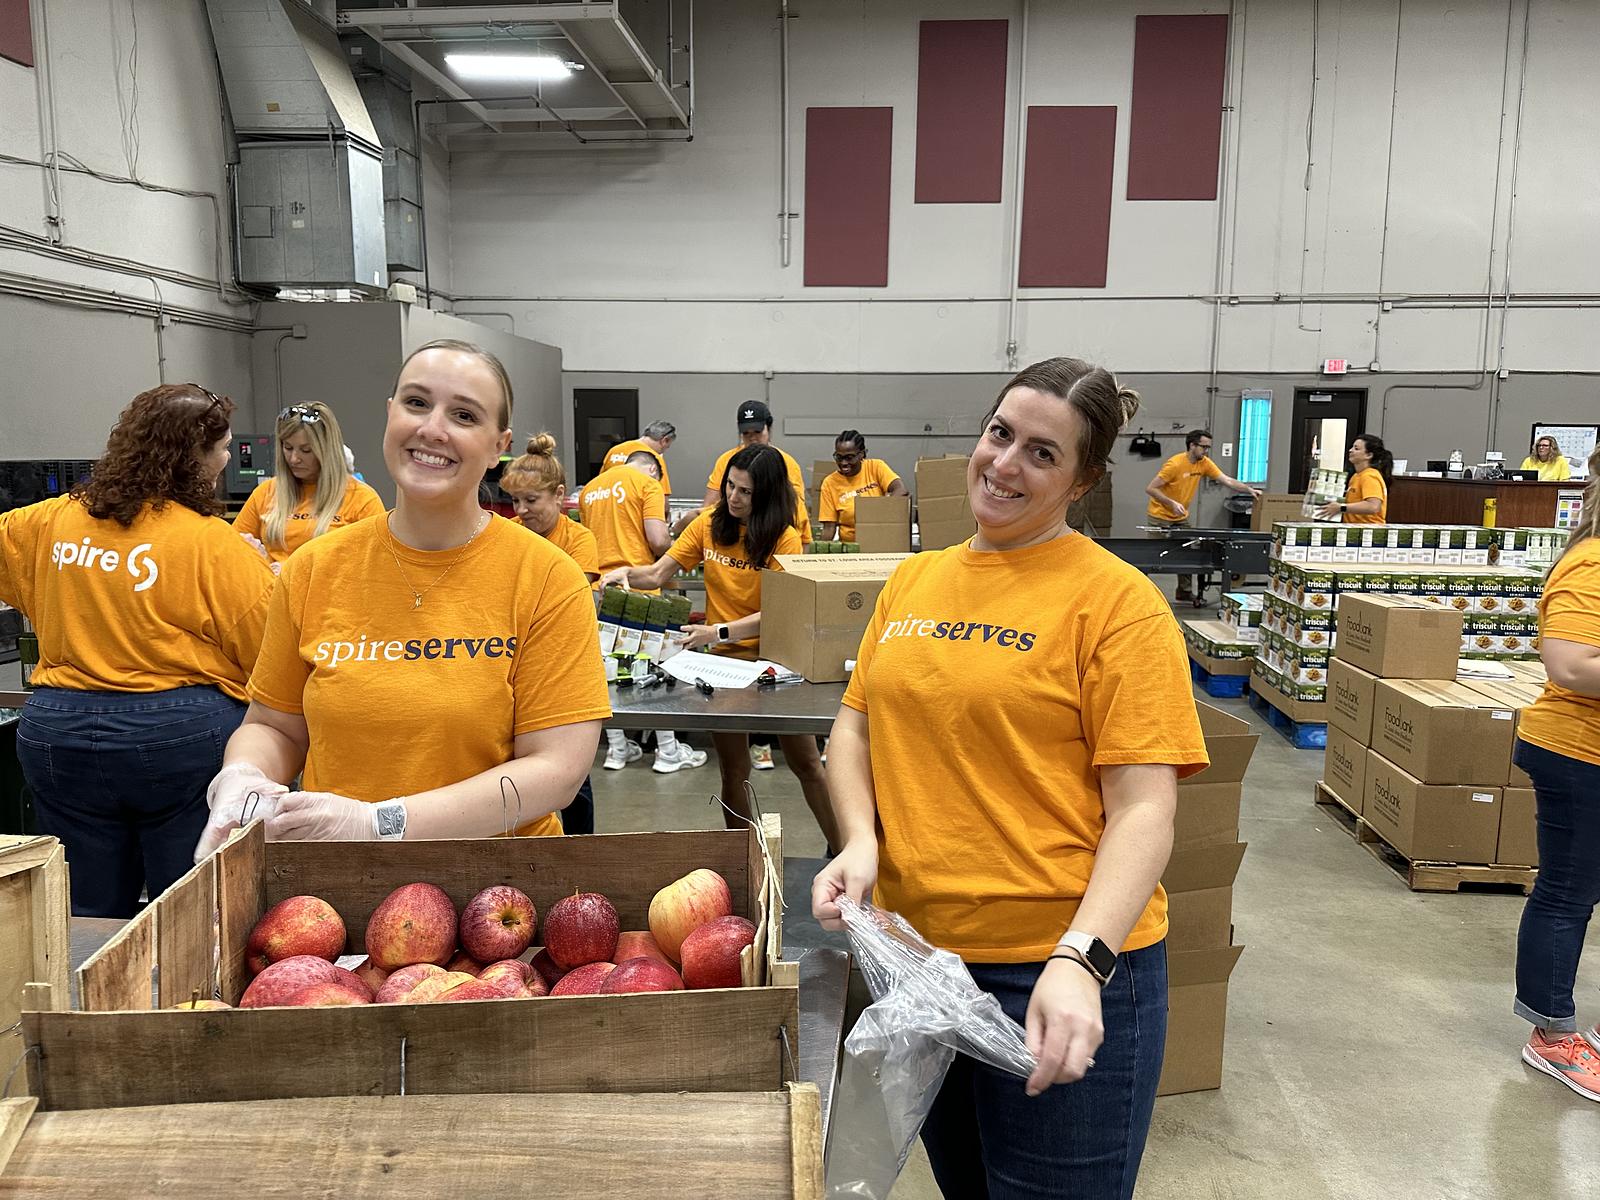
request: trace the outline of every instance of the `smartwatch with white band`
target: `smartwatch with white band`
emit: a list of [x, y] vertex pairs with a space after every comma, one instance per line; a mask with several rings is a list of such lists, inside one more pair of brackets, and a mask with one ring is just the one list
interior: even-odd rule
[[720, 643], [726, 643], [731, 640], [730, 633], [730, 628], [726, 623], [716, 626], [717, 641]]
[[400, 840], [404, 839], [407, 823], [407, 811], [404, 801], [400, 799], [391, 799], [374, 804], [374, 826], [378, 840]]
[[1102, 986], [1109, 981], [1115, 970], [1117, 962], [1117, 953], [1101, 939], [1085, 932], [1068, 931], [1058, 942], [1058, 951], [1073, 952]]

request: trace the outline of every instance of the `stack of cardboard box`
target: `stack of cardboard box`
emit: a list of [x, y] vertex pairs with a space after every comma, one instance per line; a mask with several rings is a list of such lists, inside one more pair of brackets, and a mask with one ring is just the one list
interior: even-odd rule
[[1511, 764], [1518, 707], [1514, 684], [1474, 683], [1456, 680], [1462, 642], [1462, 613], [1426, 601], [1394, 596], [1348, 595], [1340, 605], [1336, 646], [1329, 673], [1329, 728], [1323, 784], [1392, 847], [1412, 862], [1525, 865], [1532, 838], [1532, 797], [1515, 796], [1510, 820], [1504, 803], [1506, 787], [1526, 788], [1526, 777]]
[[939, 549], [962, 543], [976, 532], [976, 523], [970, 505], [967, 487], [967, 455], [951, 455], [941, 458], [923, 458], [918, 460], [915, 470], [915, 488], [921, 549]]
[[864, 554], [903, 554], [911, 551], [910, 523], [911, 501], [910, 496], [873, 496], [855, 498], [855, 540]]
[[1228, 980], [1244, 947], [1233, 944], [1232, 911], [1233, 885], [1246, 848], [1238, 837], [1243, 778], [1258, 740], [1247, 723], [1203, 703], [1197, 705], [1211, 766], [1179, 784], [1173, 853], [1161, 881], [1168, 894], [1169, 933], [1167, 939], [1169, 983], [1169, 1014], [1165, 1061], [1157, 1093], [1163, 1095], [1211, 1089], [1221, 1086]]
[[843, 555], [777, 555], [781, 570], [762, 571], [762, 656], [794, 671], [813, 683], [839, 682], [849, 678], [843, 663], [856, 659], [861, 638], [874, 612], [877, 598], [887, 580], [906, 554], [861, 554]]

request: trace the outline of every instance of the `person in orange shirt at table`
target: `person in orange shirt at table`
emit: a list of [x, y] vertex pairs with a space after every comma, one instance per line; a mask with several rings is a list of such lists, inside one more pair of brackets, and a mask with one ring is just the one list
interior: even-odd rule
[[833, 458], [838, 468], [821, 483], [820, 514], [823, 540], [855, 541], [855, 506], [857, 498], [907, 495], [908, 490], [897, 474], [883, 460], [868, 458], [864, 436], [856, 430], [843, 430], [836, 440]]
[[1548, 575], [1540, 605], [1540, 654], [1549, 678], [1540, 696], [1519, 718], [1514, 761], [1531, 778], [1535, 794], [1539, 870], [1520, 922], [1517, 945], [1514, 1012], [1535, 1026], [1521, 1053], [1522, 1060], [1589, 1100], [1600, 1101], [1600, 1026], [1578, 1033], [1574, 989], [1586, 933], [1600, 896], [1600, 721], [1600, 449], [1590, 455], [1582, 511], [1565, 550]]
[[335, 415], [327, 405], [314, 401], [288, 406], [278, 413], [275, 444], [275, 476], [262, 481], [253, 491], [233, 523], [235, 531], [261, 541], [272, 564], [280, 564], [312, 538], [386, 511], [376, 490], [354, 477], [347, 465], [341, 431]]
[[190, 868], [193, 846], [206, 822], [205, 787], [221, 765], [224, 744], [245, 716], [246, 684], [260, 645], [274, 582], [267, 561], [224, 523], [215, 483], [229, 460], [233, 403], [193, 383], [166, 385], [139, 394], [123, 411], [90, 475], [70, 493], [0, 515], [0, 598], [24, 612], [38, 630], [40, 657], [17, 730], [17, 756], [34, 798], [41, 831], [61, 838], [71, 861], [72, 911], [79, 916], [128, 918], [136, 913], [142, 891], [154, 900]]
[[1330, 520], [1337, 518], [1348, 524], [1385, 524], [1387, 519], [1387, 493], [1392, 477], [1394, 459], [1378, 436], [1364, 433], [1353, 440], [1347, 454], [1350, 468], [1344, 502], [1332, 502], [1318, 508], [1318, 518]]
[[1522, 462], [1521, 469], [1527, 471], [1537, 471], [1540, 482], [1565, 481], [1571, 478], [1570, 464], [1553, 437], [1546, 435], [1535, 440], [1532, 452]]
[[[1150, 499], [1147, 509], [1147, 521], [1154, 529], [1151, 537], [1167, 537], [1167, 530], [1191, 523], [1191, 510], [1203, 479], [1214, 479], [1230, 490], [1260, 498], [1260, 490], [1226, 475], [1210, 456], [1213, 440], [1209, 430], [1195, 429], [1186, 433], [1186, 451], [1170, 456], [1145, 490]], [[1179, 574], [1176, 592], [1177, 601], [1189, 601], [1197, 607], [1205, 605], [1199, 576]]]
[[[777, 555], [801, 553], [798, 535], [792, 526], [794, 497], [780, 453], [774, 447], [754, 445], [737, 452], [728, 463], [719, 501], [711, 511], [701, 513], [654, 565], [618, 569], [602, 576], [601, 584], [646, 589], [658, 589], [678, 572], [703, 565], [706, 591], [706, 624], [687, 626], [687, 650], [709, 648], [713, 653], [748, 659], [758, 658], [761, 621], [761, 570], [780, 570]], [[838, 845], [823, 766], [815, 738], [810, 735], [780, 735], [778, 741], [830, 848]], [[744, 789], [752, 769], [748, 733], [714, 733], [719, 762], [723, 803], [734, 811], [723, 815], [730, 828], [753, 818]]]
[[640, 438], [622, 442], [614, 446], [607, 452], [604, 462], [607, 468], [625, 463], [630, 455], [641, 450], [650, 453], [655, 459], [659, 468], [659, 481], [665, 494], [671, 495], [670, 475], [664, 455], [676, 439], [676, 428], [670, 421], [658, 420], [646, 426]]
[[[739, 406], [735, 417], [741, 444], [726, 451], [717, 458], [709, 474], [701, 512], [711, 510], [718, 504], [726, 471], [734, 456], [750, 446], [771, 445], [772, 412], [767, 404], [761, 401], [746, 401]], [[810, 516], [805, 501], [805, 479], [799, 463], [789, 454], [778, 447], [772, 446], [782, 457], [789, 482], [796, 498], [793, 522], [804, 546], [812, 541]], [[695, 514], [687, 514], [673, 531], [679, 534], [694, 518]]]
[[[666, 520], [665, 494], [658, 480], [660, 460], [653, 450], [633, 450], [622, 465], [610, 467], [580, 491], [580, 515], [597, 538], [601, 573], [652, 563], [672, 543]], [[653, 772], [665, 774], [704, 766], [708, 755], [681, 742], [671, 730], [657, 730]], [[642, 756], [642, 748], [620, 728], [606, 728], [607, 750], [602, 766], [607, 770], [621, 770]]]
[[[326, 840], [474, 838], [509, 832], [547, 836], [563, 832], [558, 813], [578, 794], [609, 712], [592, 593], [579, 567], [550, 541], [478, 506], [478, 483], [509, 445], [513, 398], [510, 379], [498, 358], [471, 343], [441, 339], [406, 357], [389, 400], [382, 448], [398, 497], [387, 519], [360, 522], [336, 536], [314, 539], [283, 564], [250, 686], [251, 705], [207, 794], [212, 814], [195, 853], [197, 861], [220, 845], [244, 815], [264, 817], [268, 838]], [[302, 791], [288, 787], [303, 772]]]
[[829, 928], [838, 928], [841, 895], [900, 913], [930, 942], [963, 958], [977, 984], [1024, 1026], [1037, 1066], [1026, 1082], [958, 1054], [921, 1131], [943, 1195], [1132, 1197], [1161, 1072], [1167, 1021], [1167, 899], [1159, 881], [1173, 845], [1177, 781], [1209, 762], [1192, 697], [1183, 638], [1168, 603], [1148, 578], [1066, 524], [1067, 508], [1101, 479], [1117, 434], [1139, 402], [1106, 368], [1057, 357], [1018, 372], [989, 410], [968, 467], [969, 499], [979, 530], [966, 544], [912, 556], [897, 568], [880, 594], [832, 733], [827, 774], [844, 847], [813, 882], [812, 913]]

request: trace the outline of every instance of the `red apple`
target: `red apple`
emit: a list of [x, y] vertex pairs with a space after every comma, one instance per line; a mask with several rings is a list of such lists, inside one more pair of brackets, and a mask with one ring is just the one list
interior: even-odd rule
[[252, 974], [258, 974], [272, 963], [299, 955], [309, 955], [333, 961], [343, 953], [346, 939], [345, 925], [339, 915], [329, 904], [315, 896], [303, 895], [288, 898], [271, 907], [254, 926], [247, 942], [246, 963]]
[[390, 972], [383, 970], [372, 963], [369, 957], [353, 968], [353, 973], [365, 983], [375, 996], [389, 977]]
[[530, 978], [538, 979], [537, 975], [529, 965], [515, 959], [510, 959], [493, 963], [483, 969], [478, 975], [477, 980], [495, 985], [504, 995], [520, 995], [527, 985]]
[[568, 970], [590, 963], [609, 962], [616, 949], [619, 936], [619, 924], [616, 911], [609, 900], [597, 893], [581, 893], [558, 900], [550, 909], [544, 920], [545, 949], [557, 965]]
[[662, 950], [653, 935], [647, 931], [623, 931], [619, 937], [614, 959], [619, 965], [627, 959], [637, 957], [651, 957], [677, 969], [675, 965]]
[[418, 983], [406, 996], [404, 1002], [409, 1003], [424, 1003], [436, 999], [444, 993], [469, 981], [474, 981], [474, 976], [460, 972], [442, 972], [437, 975], [430, 975]]
[[430, 883], [412, 883], [396, 889], [374, 911], [366, 927], [365, 942], [370, 960], [379, 968], [391, 971], [403, 966], [429, 962], [442, 966], [450, 961], [457, 948], [457, 916], [449, 896], [441, 889]]
[[495, 885], [480, 892], [464, 907], [460, 921], [460, 941], [463, 949], [481, 962], [490, 963], [519, 957], [532, 942], [537, 922], [536, 908], [530, 898], [519, 889], [508, 885]]
[[472, 979], [434, 998], [434, 1002], [449, 1002], [453, 1001], [520, 998], [521, 992], [520, 984], [515, 991], [509, 993], [505, 991], [495, 982], [478, 979]]
[[362, 977], [355, 972], [335, 965], [337, 975], [336, 982], [365, 997], [366, 1002], [371, 1002], [375, 995], [374, 989], [368, 985]]
[[552, 988], [567, 972], [554, 962], [547, 949], [542, 948], [533, 957], [530, 964], [536, 973], [545, 984], [547, 988]]
[[284, 959], [270, 965], [254, 978], [246, 989], [239, 1003], [240, 1008], [279, 1006], [288, 1004], [294, 994], [316, 983], [333, 982], [338, 979], [337, 968], [328, 960], [315, 956], [301, 955]]
[[684, 981], [689, 989], [730, 988], [741, 986], [740, 952], [755, 941], [755, 926], [744, 917], [726, 916], [701, 926], [686, 937], [681, 948]]
[[181, 1002], [170, 1007], [177, 1010], [212, 1010], [229, 1009], [233, 1007], [222, 1001], [214, 999], [197, 999]]
[[684, 940], [695, 928], [733, 913], [731, 894], [725, 879], [714, 871], [702, 868], [690, 873], [659, 890], [651, 901], [648, 918], [650, 930], [662, 951], [670, 958], [681, 962], [681, 947]]
[[444, 969], [448, 971], [469, 973], [475, 976], [479, 974], [485, 965], [464, 951], [460, 951], [453, 956], [446, 965]]
[[611, 962], [592, 962], [576, 968], [564, 975], [550, 992], [550, 996], [591, 995], [600, 993], [604, 980], [617, 968]]
[[618, 963], [615, 971], [608, 974], [599, 990], [603, 994], [609, 994], [684, 990], [684, 983], [674, 968], [661, 959], [645, 956], [639, 956]]
[[534, 973], [525, 983], [520, 994], [524, 997], [541, 997], [549, 995], [551, 989], [538, 974]]
[[306, 1007], [320, 1007], [365, 1005], [371, 1003], [369, 996], [364, 994], [365, 989], [358, 991], [342, 982], [323, 982], [310, 985], [291, 996], [286, 1003], [291, 1006]]
[[375, 1003], [391, 1003], [404, 1002], [415, 987], [429, 976], [445, 974], [444, 969], [433, 963], [424, 963], [401, 968], [393, 972], [375, 994]]

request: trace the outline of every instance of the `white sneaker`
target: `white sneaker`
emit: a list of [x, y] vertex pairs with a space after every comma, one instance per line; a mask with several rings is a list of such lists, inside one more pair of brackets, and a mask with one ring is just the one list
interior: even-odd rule
[[652, 768], [654, 772], [666, 774], [674, 773], [683, 768], [695, 768], [705, 765], [708, 756], [706, 752], [695, 750], [680, 741], [676, 745], [674, 754], [669, 755], [664, 750], [657, 750]]
[[638, 743], [628, 738], [624, 743], [620, 754], [615, 747], [608, 747], [603, 767], [608, 770], [623, 770], [627, 764], [639, 760], [644, 752]]
[[751, 748], [752, 765], [755, 770], [774, 770], [774, 763], [771, 748], [767, 745], [756, 745]]

